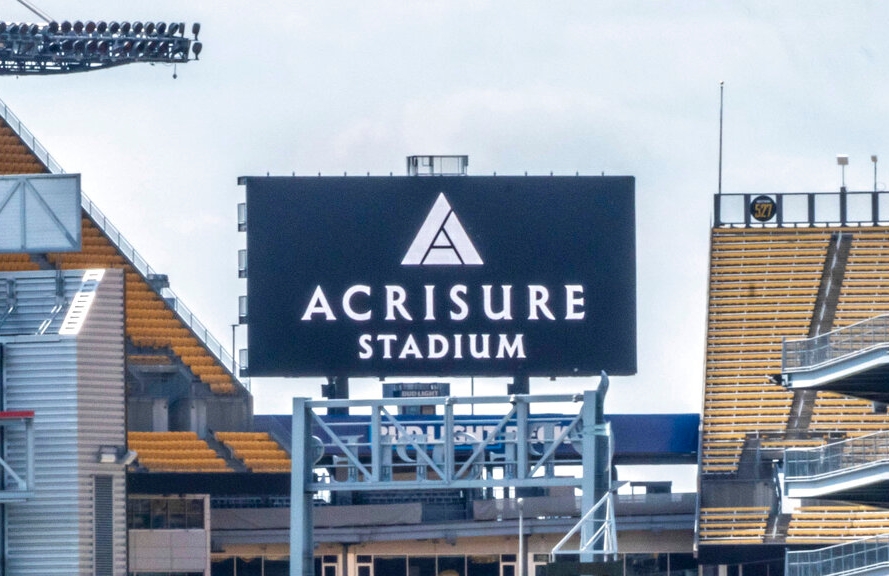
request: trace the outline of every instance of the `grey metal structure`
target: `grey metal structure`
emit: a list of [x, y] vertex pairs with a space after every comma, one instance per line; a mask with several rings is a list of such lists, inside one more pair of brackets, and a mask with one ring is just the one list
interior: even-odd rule
[[[29, 459], [33, 459], [34, 480], [27, 500], [4, 503], [0, 509], [5, 535], [3, 552], [6, 574], [70, 574], [122, 576], [126, 573], [126, 524], [124, 371], [123, 274], [121, 270], [8, 272], [0, 275], [0, 282], [9, 288], [0, 292], [0, 308], [7, 312], [0, 322], [0, 347], [2, 351], [2, 410], [9, 412], [33, 412], [33, 439], [27, 442], [27, 427], [10, 427], [2, 438], [6, 461], [13, 470], [27, 469]], [[17, 485], [9, 470], [4, 472], [6, 487]]]
[[[603, 405], [608, 379], [604, 374], [599, 389], [575, 395], [520, 395], [489, 397], [390, 398], [379, 400], [338, 400], [314, 401], [304, 398], [293, 399], [293, 453], [303, 452], [307, 457], [293, 459], [291, 494], [291, 575], [312, 576], [314, 543], [312, 516], [313, 497], [319, 491], [412, 490], [574, 486], [582, 489], [581, 556], [587, 561], [617, 553], [608, 536], [614, 533], [614, 516], [597, 504], [611, 492], [610, 428], [604, 424]], [[365, 433], [356, 430], [354, 424], [345, 420], [342, 426], [322, 420], [320, 411], [338, 408], [370, 411], [370, 425]], [[569, 420], [553, 416], [553, 410], [534, 411], [555, 403], [579, 406], [578, 414]], [[405, 406], [435, 406], [435, 414], [404, 419], [396, 417]], [[311, 435], [313, 424], [324, 430], [325, 438]]]
[[79, 174], [30, 174], [0, 177], [0, 252], [25, 253], [78, 251], [81, 247], [81, 194]]
[[[232, 366], [233, 357], [173, 290], [167, 284], [157, 281], [165, 279], [164, 275], [158, 273], [133, 246], [105, 215], [86, 193], [79, 189], [81, 208], [135, 269], [153, 286], [158, 293], [192, 332], [220, 362], [227, 369]], [[4, 102], [0, 101], [0, 117], [16, 134], [52, 175], [62, 175], [66, 172], [60, 165]], [[246, 385], [236, 378], [239, 384]], [[80, 238], [78, 229], [78, 243]]]
[[853, 501], [864, 501], [878, 506], [883, 500], [889, 480], [889, 432], [883, 431], [863, 436], [851, 438], [817, 447], [790, 449], [785, 450], [784, 477], [785, 494], [791, 498], [814, 498], [829, 497]]
[[782, 346], [782, 367], [781, 380], [783, 385], [790, 389], [828, 390], [879, 402], [889, 402], [889, 395], [885, 388], [885, 381], [889, 374], [889, 315], [884, 314], [810, 338], [803, 339], [785, 340]]
[[406, 158], [407, 176], [432, 176], [455, 175], [466, 176], [469, 162], [468, 155], [413, 155]]
[[785, 340], [782, 345], [782, 371], [789, 374], [812, 371], [855, 356], [860, 356], [874, 350], [885, 351], [889, 346], [889, 315], [883, 314], [810, 338]]

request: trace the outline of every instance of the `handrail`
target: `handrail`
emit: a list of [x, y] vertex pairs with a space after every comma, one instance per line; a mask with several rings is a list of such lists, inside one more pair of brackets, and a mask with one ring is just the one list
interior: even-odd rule
[[785, 450], [785, 479], [810, 479], [818, 477], [827, 477], [882, 462], [889, 462], [889, 432], [883, 431], [871, 434], [844, 440], [812, 448], [795, 448]]
[[785, 340], [782, 344], [782, 373], [788, 373], [808, 371], [880, 348], [889, 347], [889, 314], [884, 314], [817, 336], [803, 339]]
[[785, 576], [847, 576], [864, 572], [868, 572], [880, 567], [889, 566], [889, 535], [879, 535], [861, 539], [853, 542], [844, 543], [813, 550], [806, 550], [788, 551], [785, 556]]
[[783, 228], [851, 226], [874, 226], [887, 224], [883, 207], [889, 199], [889, 191], [849, 191], [843, 190], [839, 192], [796, 192], [759, 194], [755, 193], [715, 194], [713, 198], [713, 228]]
[[0, 115], [31, 151], [43, 163], [50, 173], [57, 174], [63, 174], [66, 172], [62, 168], [42, 145], [38, 142], [34, 136], [21, 122], [2, 100], [0, 100]]
[[[240, 383], [240, 378], [231, 370], [235, 362], [231, 354], [222, 345], [196, 317], [173, 291], [167, 287], [158, 290], [152, 286], [174, 311], [180, 319], [218, 360], [226, 372], [230, 373], [234, 379]], [[105, 234], [113, 244], [151, 286], [149, 278], [156, 273], [146, 261], [97, 207], [85, 193], [81, 192], [82, 208]], [[52, 174], [64, 174], [65, 170], [61, 166], [37, 140], [35, 136], [28, 130], [2, 100], [0, 100], [0, 116], [31, 150]]]

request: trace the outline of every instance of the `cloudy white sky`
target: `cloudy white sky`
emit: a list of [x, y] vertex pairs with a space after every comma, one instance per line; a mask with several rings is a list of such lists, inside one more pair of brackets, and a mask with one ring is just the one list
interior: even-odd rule
[[[719, 83], [725, 81], [724, 192], [827, 191], [839, 188], [838, 152], [850, 155], [845, 181], [851, 190], [873, 187], [872, 153], [887, 158], [889, 63], [889, 4], [877, 2], [529, 1], [363, 1], [223, 3], [206, 1], [40, 0], [35, 4], [56, 19], [201, 21], [202, 60], [178, 67], [139, 65], [66, 77], [0, 77], [0, 97], [68, 172], [81, 172], [83, 188], [156, 270], [167, 273], [177, 294], [227, 346], [245, 281], [237, 279], [236, 253], [246, 240], [236, 230], [236, 204], [245, 198], [236, 178], [243, 175], [404, 173], [404, 156], [418, 154], [469, 154], [471, 174], [633, 175], [637, 178], [638, 376], [613, 380], [606, 407], [609, 412], [692, 412], [700, 410], [705, 338], [708, 235], [718, 171]], [[253, 379], [256, 413], [286, 413], [293, 395], [318, 395], [317, 381], [285, 382]], [[9, 21], [37, 19], [15, 0], [2, 0], [0, 17]], [[544, 389], [574, 392], [596, 381], [559, 381]], [[379, 385], [354, 386], [356, 395], [378, 395]], [[477, 382], [477, 392], [502, 393], [502, 383], [490, 389]], [[469, 394], [467, 382], [457, 382], [455, 393]], [[246, 344], [245, 332], [239, 328], [238, 348]], [[532, 383], [532, 393], [544, 391], [542, 383]]]

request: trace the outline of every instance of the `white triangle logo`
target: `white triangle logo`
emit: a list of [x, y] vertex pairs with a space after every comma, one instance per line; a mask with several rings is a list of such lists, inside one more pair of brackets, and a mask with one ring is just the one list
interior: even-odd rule
[[443, 193], [438, 197], [403, 259], [401, 265], [483, 265], [482, 260], [466, 232]]

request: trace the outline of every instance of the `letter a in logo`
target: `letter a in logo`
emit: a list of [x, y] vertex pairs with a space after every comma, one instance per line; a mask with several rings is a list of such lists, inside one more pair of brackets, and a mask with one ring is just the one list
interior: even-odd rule
[[482, 260], [443, 193], [440, 194], [402, 261], [402, 265], [483, 265]]

